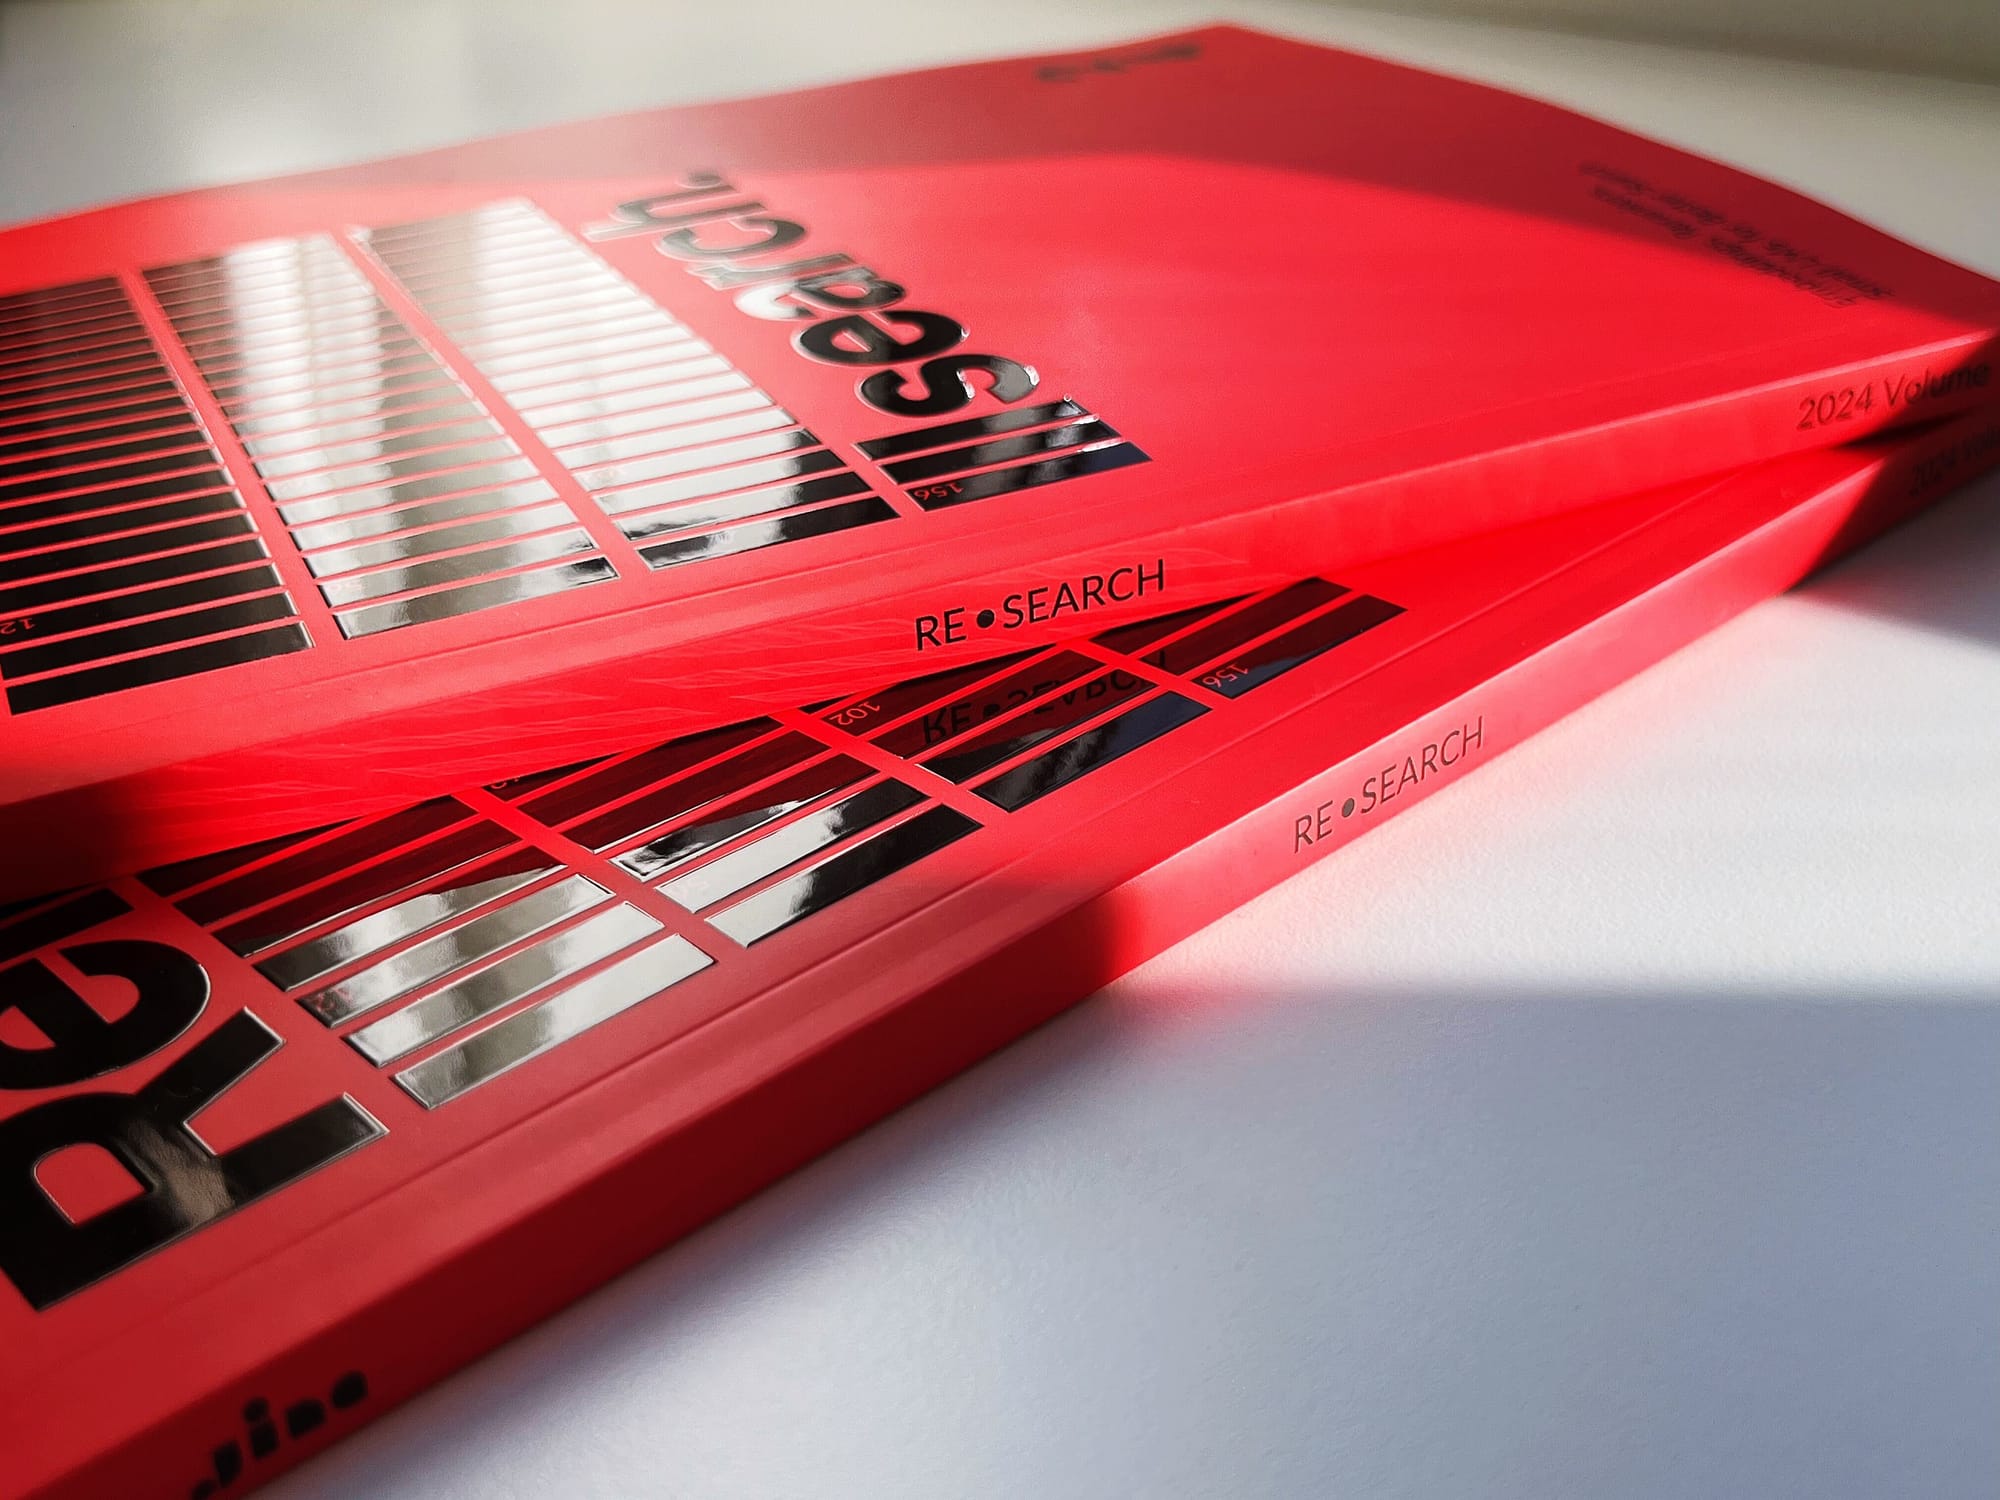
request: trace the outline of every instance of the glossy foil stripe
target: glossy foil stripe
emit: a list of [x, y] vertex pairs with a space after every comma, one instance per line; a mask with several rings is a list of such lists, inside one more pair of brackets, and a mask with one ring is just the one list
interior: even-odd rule
[[931, 807], [925, 793], [805, 734], [757, 720], [490, 788], [537, 821], [595, 852], [743, 943], [755, 942], [976, 827], [975, 822], [949, 809]]
[[656, 570], [893, 519], [894, 508], [743, 374], [530, 204], [516, 199], [469, 212], [362, 233], [367, 248], [507, 398]]
[[379, 297], [357, 266], [325, 235], [251, 245], [207, 260], [149, 270], [146, 277], [270, 493], [345, 637], [354, 638], [609, 581], [616, 573], [572, 512], [482, 406]]
[[[366, 1060], [384, 1068], [444, 1043], [442, 1049], [393, 1075], [425, 1106], [435, 1107], [666, 989], [710, 964], [709, 956], [543, 848], [523, 842], [454, 799], [441, 798], [381, 817], [155, 870], [142, 877], [329, 1028], [346, 1028], [345, 1040]], [[61, 914], [34, 913], [19, 924], [38, 942], [61, 928]]]
[[934, 510], [1147, 462], [1149, 456], [1125, 439], [1111, 425], [1068, 398], [894, 434], [859, 444], [924, 508]]
[[[801, 734], [781, 732], [714, 759], [711, 735], [678, 742], [568, 777], [519, 802], [524, 812], [564, 823], [566, 836], [608, 853], [615, 864], [742, 943], [756, 942], [976, 827], [975, 822], [952, 810], [933, 806], [923, 792]], [[950, 824], [950, 839], [938, 840], [933, 832]], [[874, 851], [864, 859], [851, 853], [864, 844]], [[858, 882], [857, 870], [875, 872]]]
[[435, 1108], [571, 1040], [607, 1020], [649, 1000], [710, 965], [713, 960], [681, 936], [668, 935], [570, 983], [556, 993], [507, 1016], [395, 1075], [395, 1081], [427, 1108]]
[[306, 649], [310, 638], [207, 434], [117, 281], [103, 278], [0, 299], [0, 676], [11, 713], [35, 711]]

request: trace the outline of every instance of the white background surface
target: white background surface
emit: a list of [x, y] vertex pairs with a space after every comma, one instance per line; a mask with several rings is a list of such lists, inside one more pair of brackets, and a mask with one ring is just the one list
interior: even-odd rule
[[[1102, 996], [275, 1486], [277, 1500], [479, 1497], [1100, 1497], [1994, 1496], [2000, 1484], [2000, 487], [1988, 482], [1800, 592], [1750, 615], [1135, 973]], [[611, 1], [65, 4], [0, 7], [0, 221], [132, 194], [342, 161], [607, 110], [771, 89], [962, 57], [1109, 41], [1219, 11], [1528, 89], [1778, 176], [1989, 273], [2000, 273], [2000, 89], [1287, 5], [616, 4]]]
[[2000, 5], [1989, 0], [1819, 0], [1410, 0], [1400, 9], [1450, 13], [1581, 30], [1638, 35], [1858, 63], [1862, 66], [1900, 68], [1993, 81], [2000, 78]]

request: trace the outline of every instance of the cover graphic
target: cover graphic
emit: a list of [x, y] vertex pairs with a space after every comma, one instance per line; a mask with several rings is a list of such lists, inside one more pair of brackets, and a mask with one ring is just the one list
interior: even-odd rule
[[739, 102], [589, 121], [378, 163], [113, 207], [0, 232], [0, 845], [38, 849], [36, 869], [0, 863], [0, 896], [144, 867], [450, 791], [449, 776], [488, 779], [1256, 588], [1986, 401], [2000, 287], [1779, 188], [1550, 106], [1358, 56], [1221, 27], [1086, 56], [1005, 60]]
[[1327, 577], [1318, 576], [516, 778], [0, 910], [0, 1409], [9, 1413], [0, 1495], [203, 1497], [242, 1492], [1219, 915], [2000, 457], [2000, 420], [1974, 417], [1865, 450], [1824, 452]]

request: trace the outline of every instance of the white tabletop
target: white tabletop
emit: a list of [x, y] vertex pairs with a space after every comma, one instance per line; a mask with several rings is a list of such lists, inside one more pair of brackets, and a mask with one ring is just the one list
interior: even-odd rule
[[[1792, 596], [1765, 606], [1138, 971], [1090, 1003], [278, 1484], [279, 1500], [663, 1497], [1103, 1497], [1992, 1496], [2000, 1487], [2000, 484], [1988, 482]], [[370, 0], [348, 3], [71, 3], [0, 7], [0, 221], [122, 196], [355, 159], [549, 121], [1011, 51], [1086, 45], [1225, 13], [1542, 93], [1783, 179], [1941, 252], [2000, 275], [2000, 88], [1282, 4], [649, 3], [637, 0]]]

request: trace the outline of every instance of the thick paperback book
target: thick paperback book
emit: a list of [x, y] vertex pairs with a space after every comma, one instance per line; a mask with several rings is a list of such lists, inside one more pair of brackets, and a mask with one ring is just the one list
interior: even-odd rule
[[451, 776], [485, 779], [986, 656], [1733, 467], [1989, 400], [2000, 287], [1771, 184], [1518, 95], [1226, 27], [1090, 54], [995, 61], [743, 102], [624, 115], [357, 167], [117, 206], [0, 233], [0, 900], [39, 881], [95, 879], [449, 791]]
[[403, 809], [12, 906], [0, 926], [0, 1495], [51, 1500], [239, 1494], [1056, 1012], [1183, 935], [1497, 755], [1521, 738], [2000, 458], [2000, 419], [1970, 417], [1916, 435], [1782, 460], [1758, 470], [1202, 606], [418, 803]]

